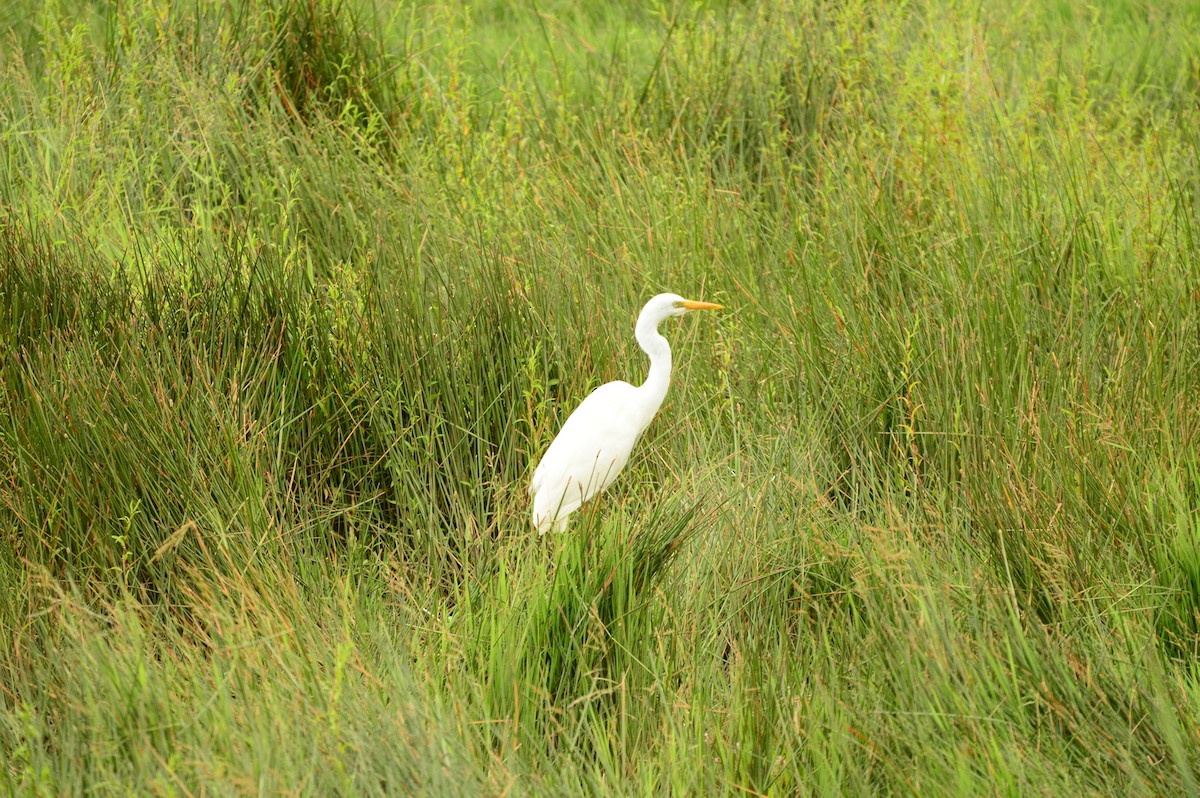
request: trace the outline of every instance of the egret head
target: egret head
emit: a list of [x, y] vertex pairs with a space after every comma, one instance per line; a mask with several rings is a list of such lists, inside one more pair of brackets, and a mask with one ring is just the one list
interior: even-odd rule
[[669, 317], [680, 316], [695, 310], [715, 310], [722, 309], [721, 305], [708, 302], [689, 300], [676, 294], [664, 293], [654, 297], [647, 303], [642, 312], [642, 316], [649, 319], [653, 319], [655, 323]]

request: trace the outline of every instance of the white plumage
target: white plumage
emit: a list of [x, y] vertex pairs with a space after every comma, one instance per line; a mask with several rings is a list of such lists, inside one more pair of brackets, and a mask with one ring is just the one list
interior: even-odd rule
[[671, 351], [668, 342], [657, 330], [659, 324], [667, 318], [702, 309], [720, 309], [720, 305], [687, 300], [675, 294], [660, 294], [649, 301], [640, 313], [635, 331], [636, 339], [651, 361], [649, 376], [638, 388], [624, 381], [609, 382], [595, 389], [569, 417], [535, 469], [529, 491], [532, 498], [532, 522], [541, 535], [550, 530], [558, 532], [566, 529], [568, 516], [589, 499], [607, 488], [624, 468], [638, 439], [658, 411], [669, 387], [671, 367]]

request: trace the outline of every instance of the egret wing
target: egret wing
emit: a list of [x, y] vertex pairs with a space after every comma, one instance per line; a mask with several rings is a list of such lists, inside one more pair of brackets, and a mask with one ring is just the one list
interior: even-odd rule
[[535, 514], [548, 522], [564, 517], [614, 481], [628, 461], [633, 447], [644, 428], [633, 409], [636, 401], [635, 389], [626, 382], [613, 382], [602, 386], [589, 395], [571, 415], [547, 451], [535, 472], [531, 488], [535, 496]]

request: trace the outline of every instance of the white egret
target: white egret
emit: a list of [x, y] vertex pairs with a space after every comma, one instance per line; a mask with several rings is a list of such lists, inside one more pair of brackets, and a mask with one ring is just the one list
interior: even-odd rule
[[656, 414], [668, 391], [672, 363], [671, 350], [667, 341], [658, 331], [659, 324], [666, 318], [683, 315], [694, 310], [716, 310], [722, 307], [713, 303], [687, 300], [675, 294], [663, 293], [650, 299], [640, 313], [635, 330], [636, 340], [650, 358], [649, 375], [639, 388], [623, 381], [609, 382], [595, 389], [568, 418], [536, 468], [529, 489], [532, 500], [532, 522], [540, 534], [565, 531], [569, 515], [590, 498], [606, 489], [616, 478], [628, 462], [634, 445]]

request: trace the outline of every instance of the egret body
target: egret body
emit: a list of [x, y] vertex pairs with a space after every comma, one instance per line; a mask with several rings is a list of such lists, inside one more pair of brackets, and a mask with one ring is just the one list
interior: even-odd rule
[[634, 445], [656, 414], [668, 391], [672, 362], [670, 345], [657, 329], [663, 320], [695, 310], [720, 309], [720, 304], [687, 300], [678, 295], [666, 293], [655, 296], [642, 308], [635, 330], [636, 340], [650, 358], [649, 373], [644, 383], [636, 387], [624, 381], [609, 382], [595, 389], [568, 418], [542, 458], [534, 473], [529, 490], [532, 500], [532, 522], [539, 533], [564, 531], [570, 514], [590, 498], [606, 489], [616, 478], [628, 462]]

